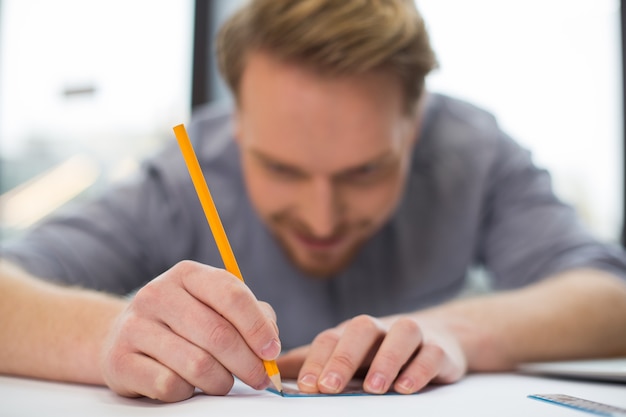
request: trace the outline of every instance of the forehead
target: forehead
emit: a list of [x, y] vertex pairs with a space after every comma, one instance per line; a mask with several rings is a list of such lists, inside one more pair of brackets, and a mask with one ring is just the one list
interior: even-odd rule
[[351, 76], [324, 76], [295, 64], [280, 62], [267, 54], [258, 52], [249, 56], [241, 81], [238, 104], [238, 132], [241, 145], [260, 151], [265, 155], [311, 169], [339, 169], [347, 165], [357, 165], [398, 147], [406, 131], [406, 124], [411, 121], [403, 110], [403, 98], [399, 81], [387, 73], [373, 72]]

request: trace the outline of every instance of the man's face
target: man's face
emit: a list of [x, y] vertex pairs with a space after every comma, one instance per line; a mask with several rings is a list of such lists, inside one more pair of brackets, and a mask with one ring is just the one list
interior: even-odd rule
[[374, 72], [352, 77], [324, 77], [300, 66], [281, 62], [266, 53], [257, 52], [249, 55], [241, 82], [235, 133], [242, 153], [243, 169], [249, 195], [255, 208], [295, 265], [308, 274], [319, 277], [330, 277], [343, 269], [363, 244], [391, 215], [401, 197], [418, 125], [417, 118], [406, 115], [400, 84], [389, 75]]

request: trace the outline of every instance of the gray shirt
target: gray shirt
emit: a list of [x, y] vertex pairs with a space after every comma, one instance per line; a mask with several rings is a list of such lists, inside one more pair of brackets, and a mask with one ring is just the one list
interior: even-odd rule
[[[208, 107], [197, 112], [187, 128], [246, 282], [259, 299], [269, 302], [276, 310], [284, 349], [310, 342], [318, 332], [352, 316], [363, 313], [379, 316], [415, 310], [452, 298], [463, 288], [468, 269], [476, 264], [485, 267], [496, 290], [518, 288], [569, 268], [594, 266], [625, 277], [626, 263], [622, 249], [595, 241], [579, 223], [573, 210], [558, 200], [553, 193], [548, 173], [534, 166], [529, 153], [504, 134], [490, 114], [467, 103], [433, 93], [428, 97], [426, 111], [404, 196], [392, 217], [367, 243], [346, 270], [326, 282], [307, 276], [293, 266], [254, 212], [247, 195], [241, 172], [238, 149], [232, 138], [232, 111], [225, 108]], [[160, 153], [145, 162], [139, 176], [115, 186], [98, 199], [50, 219], [3, 249], [3, 255], [39, 276], [56, 281], [123, 294], [134, 291], [182, 259], [190, 259], [217, 266], [223, 264], [174, 138]]]

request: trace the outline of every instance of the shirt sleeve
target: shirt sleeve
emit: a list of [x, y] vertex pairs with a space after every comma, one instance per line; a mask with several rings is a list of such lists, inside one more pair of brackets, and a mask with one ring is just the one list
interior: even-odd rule
[[549, 173], [533, 164], [530, 153], [502, 133], [488, 174], [488, 181], [484, 203], [479, 255], [493, 281], [494, 289], [505, 289], [519, 287], [565, 270], [576, 268], [595, 268], [608, 271], [623, 278], [626, 274], [625, 256], [622, 247], [598, 241], [580, 222], [574, 209], [560, 201], [553, 191]]
[[184, 162], [174, 146], [170, 146], [159, 155], [144, 163], [139, 174], [131, 180], [114, 186], [99, 198], [58, 214], [29, 231], [22, 238], [3, 247], [3, 257], [19, 265], [37, 276], [57, 282], [123, 294], [133, 291], [168, 268], [175, 261], [190, 252], [189, 246], [194, 245], [195, 228], [192, 223], [193, 215], [187, 211], [196, 205], [185, 203], [193, 192], [184, 171]]

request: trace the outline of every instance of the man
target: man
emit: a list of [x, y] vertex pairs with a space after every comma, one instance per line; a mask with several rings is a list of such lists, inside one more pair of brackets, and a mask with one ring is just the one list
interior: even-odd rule
[[[226, 394], [236, 377], [259, 390], [270, 385], [260, 359], [276, 359], [284, 377], [297, 377], [301, 391], [338, 393], [355, 374], [364, 376], [363, 388], [370, 393], [414, 393], [430, 382], [453, 383], [469, 371], [510, 370], [523, 361], [623, 355], [626, 349], [626, 310], [626, 264], [623, 252], [595, 241], [578, 224], [572, 211], [553, 196], [547, 174], [532, 165], [529, 155], [503, 133], [490, 115], [468, 104], [424, 91], [424, 78], [436, 64], [422, 20], [410, 1], [256, 0], [234, 15], [221, 30], [218, 48], [221, 69], [235, 96], [235, 111], [211, 108], [199, 113], [188, 128], [248, 287], [224, 270], [176, 143], [146, 163], [141, 175], [82, 208], [51, 220], [5, 250], [0, 294], [1, 373], [107, 385], [120, 394], [176, 401], [190, 397], [196, 388], [210, 394]], [[492, 277], [495, 294], [457, 300], [469, 266], [482, 264]], [[139, 289], [131, 299], [105, 293], [126, 294]]]

